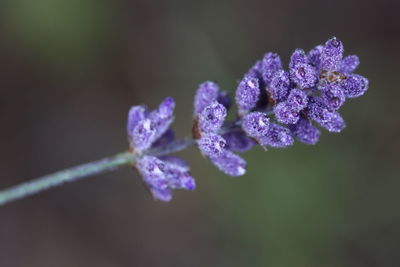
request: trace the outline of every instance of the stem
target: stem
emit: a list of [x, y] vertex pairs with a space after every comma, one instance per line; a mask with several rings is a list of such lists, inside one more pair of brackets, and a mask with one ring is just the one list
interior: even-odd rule
[[[65, 183], [74, 181], [97, 174], [115, 170], [124, 166], [129, 166], [135, 162], [138, 157], [128, 152], [124, 152], [116, 155], [63, 170], [59, 171], [55, 173], [40, 177], [35, 179], [0, 191], [0, 205], [2, 205], [46, 190], [63, 184]], [[156, 156], [160, 156], [169, 154], [183, 150], [195, 144], [195, 140], [188, 138], [183, 138], [185, 139], [175, 141], [166, 146], [149, 150], [146, 154]]]

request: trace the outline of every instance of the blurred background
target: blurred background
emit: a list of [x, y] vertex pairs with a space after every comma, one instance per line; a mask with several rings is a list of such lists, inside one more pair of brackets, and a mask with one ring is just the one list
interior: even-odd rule
[[236, 0], [227, 1], [71, 0], [8, 0], [0, 2], [0, 166], [1, 172], [0, 187], [4, 188], [57, 170], [110, 155], [127, 149], [125, 126], [127, 111], [131, 105], [144, 103], [154, 108], [165, 96], [173, 96], [178, 102], [174, 127], [179, 136], [189, 135], [191, 124], [192, 100], [198, 84], [208, 79], [218, 81], [222, 88], [233, 93], [242, 74], [267, 51], [279, 52], [286, 64], [292, 51], [299, 47], [307, 50], [335, 35], [345, 43], [346, 54], [358, 54], [362, 63], [357, 72], [370, 78], [370, 90], [362, 97], [348, 102], [341, 110], [348, 126], [340, 135], [324, 132], [317, 146], [298, 144], [285, 150], [271, 149], [266, 153], [257, 147], [243, 156], [248, 160], [248, 172], [244, 177], [233, 179], [221, 174], [193, 148], [181, 153], [189, 162], [199, 187], [194, 193], [178, 191], [170, 204], [154, 202], [143, 187], [138, 174], [127, 168], [75, 182], [0, 208], [0, 266], [98, 266], [364, 266], [400, 266], [399, 155], [400, 144], [399, 101], [400, 22], [398, 13], [400, 2], [396, 0], [345, 1], [295, 0], [268, 1]]

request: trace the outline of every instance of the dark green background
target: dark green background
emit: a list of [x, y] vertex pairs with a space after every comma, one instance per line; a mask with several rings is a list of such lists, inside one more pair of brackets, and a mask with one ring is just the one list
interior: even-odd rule
[[276, 267], [309, 266], [400, 266], [399, 155], [399, 113], [400, 40], [399, 1], [319, 1], [250, 1], [46, 0], [8, 0], [0, 2], [0, 164], [2, 188], [64, 168], [112, 154], [127, 149], [125, 127], [127, 111], [131, 105], [145, 103], [154, 108], [167, 95], [177, 100], [175, 128], [180, 136], [190, 134], [192, 99], [198, 84], [207, 79], [218, 81], [222, 88], [233, 93], [242, 74], [267, 51], [279, 52], [286, 64], [292, 51], [299, 47], [307, 50], [335, 35], [344, 42], [347, 54], [359, 54], [362, 63], [357, 72], [370, 78], [370, 89], [362, 98], [348, 101], [341, 111], [349, 126], [340, 134], [323, 133], [317, 146], [297, 145], [284, 150], [271, 149], [266, 153], [258, 148], [244, 155], [248, 162], [248, 174], [236, 180], [222, 175], [193, 148], [181, 153], [189, 162], [199, 187], [194, 193], [178, 192], [170, 204], [154, 202], [143, 188], [138, 174], [128, 168], [76, 182], [0, 208], [0, 266], [97, 266], [271, 266]]

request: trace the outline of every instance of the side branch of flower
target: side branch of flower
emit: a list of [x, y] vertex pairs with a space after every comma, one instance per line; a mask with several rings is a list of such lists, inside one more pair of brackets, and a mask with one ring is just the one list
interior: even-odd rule
[[[115, 170], [125, 166], [130, 166], [136, 161], [137, 157], [128, 152], [124, 152], [116, 155], [66, 169], [55, 173], [40, 177], [30, 181], [22, 183], [0, 191], [0, 206], [10, 202], [36, 194], [54, 187], [62, 185], [65, 183], [75, 181], [98, 174]], [[188, 138], [183, 138], [185, 139], [175, 141], [167, 146], [155, 149], [149, 151], [147, 154], [159, 156], [166, 155], [183, 150], [195, 144], [195, 140]]]

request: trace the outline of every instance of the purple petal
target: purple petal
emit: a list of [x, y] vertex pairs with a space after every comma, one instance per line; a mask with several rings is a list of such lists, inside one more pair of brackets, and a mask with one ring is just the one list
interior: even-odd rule
[[149, 117], [155, 126], [156, 131], [155, 135], [151, 141], [152, 143], [154, 142], [164, 134], [168, 129], [173, 121], [173, 112], [175, 107], [175, 103], [173, 99], [169, 97], [167, 97], [159, 106], [156, 110], [152, 111], [149, 115]]
[[256, 137], [260, 136], [265, 135], [268, 130], [270, 123], [268, 118], [266, 114], [261, 112], [252, 112], [243, 117], [242, 126], [243, 131], [252, 137]]
[[139, 121], [139, 122], [134, 128], [131, 135], [131, 145], [137, 152], [141, 152], [146, 150], [146, 149], [150, 148], [155, 139], [157, 139], [157, 129], [155, 124], [152, 120], [148, 119], [146, 119]]
[[342, 83], [342, 88], [347, 98], [356, 98], [362, 95], [367, 91], [369, 84], [369, 83], [368, 79], [360, 75], [354, 74], [353, 75], [349, 75]]
[[320, 58], [323, 48], [323, 46], [321, 45], [319, 45], [317, 46], [308, 52], [307, 56], [308, 58], [308, 63], [317, 69], [321, 68], [320, 67]]
[[301, 117], [299, 121], [295, 124], [294, 125], [290, 125], [289, 127], [292, 133], [300, 142], [313, 145], [317, 143], [319, 139], [320, 135], [320, 130], [312, 125], [310, 121], [307, 119], [303, 117]]
[[132, 106], [128, 114], [128, 118], [127, 127], [128, 135], [131, 136], [134, 128], [139, 122], [140, 121], [145, 119], [148, 114], [148, 110], [147, 107], [141, 105], [139, 106]]
[[167, 155], [169, 156], [163, 156], [158, 158], [168, 164], [168, 166], [172, 166], [177, 169], [178, 169], [183, 172], [188, 172], [190, 169], [189, 165], [186, 162], [186, 161], [179, 157], [173, 156]]
[[305, 64], [309, 63], [307, 62], [308, 60], [306, 55], [303, 49], [296, 49], [291, 56], [289, 66], [289, 68], [293, 68], [297, 66], [299, 64]]
[[242, 131], [236, 131], [232, 132], [228, 132], [222, 136], [226, 141], [226, 146], [225, 148], [234, 152], [238, 152], [242, 153], [247, 151], [251, 149], [255, 144], [255, 142], [251, 139]]
[[226, 141], [222, 136], [215, 134], [206, 134], [208, 135], [204, 135], [197, 141], [198, 143], [199, 148], [203, 155], [204, 155], [211, 158], [212, 157], [217, 157], [221, 156], [224, 152], [225, 151]]
[[328, 40], [325, 44], [321, 54], [320, 61], [320, 67], [322, 70], [331, 71], [336, 71], [340, 69], [344, 50], [342, 42], [335, 37], [332, 37], [334, 38]]
[[355, 70], [358, 66], [360, 63], [358, 56], [354, 55], [349, 55], [343, 59], [341, 63], [340, 72], [347, 74], [349, 74], [355, 71]]
[[150, 191], [155, 200], [159, 200], [164, 202], [168, 202], [171, 201], [172, 197], [172, 192], [169, 188], [163, 189], [154, 188], [150, 188]]
[[168, 185], [168, 181], [166, 175], [167, 168], [165, 162], [153, 156], [149, 156], [145, 155], [137, 160], [136, 165], [139, 171], [142, 176], [145, 183], [151, 188], [162, 190], [167, 189]]
[[324, 102], [322, 98], [316, 97], [311, 97], [307, 108], [307, 112], [310, 118], [315, 121], [330, 132], [339, 132], [345, 128], [345, 123], [343, 119], [339, 113], [331, 111], [329, 109]]
[[154, 142], [151, 147], [153, 148], [166, 146], [175, 140], [175, 134], [173, 130], [172, 129], [168, 129], [165, 133]]
[[227, 111], [225, 107], [217, 102], [215, 101], [210, 105], [204, 108], [202, 112], [199, 115], [199, 122], [200, 130], [204, 133], [214, 133], [218, 131], [221, 127], [227, 115]]
[[297, 84], [300, 88], [310, 88], [315, 86], [318, 80], [318, 73], [316, 69], [312, 66], [308, 64], [304, 64], [300, 63], [289, 69], [291, 70], [290, 71], [290, 76], [291, 80]]
[[281, 102], [274, 107], [274, 113], [277, 121], [284, 124], [294, 124], [299, 120], [300, 114], [299, 116], [299, 111], [296, 109], [291, 105], [286, 102]]
[[339, 109], [344, 103], [346, 99], [345, 95], [342, 89], [339, 84], [325, 84], [325, 85], [321, 87], [322, 94], [322, 98], [325, 103], [330, 109], [334, 111]]
[[221, 171], [226, 174], [233, 177], [240, 176], [244, 175], [246, 171], [246, 167], [247, 165], [245, 160], [236, 154], [235, 154], [228, 150], [226, 150], [224, 154], [219, 157], [215, 158], [211, 158], [212, 163]]
[[218, 99], [218, 95], [219, 87], [216, 83], [209, 81], [207, 81], [201, 84], [200, 84], [198, 89], [197, 89], [194, 101], [194, 114], [198, 114], [206, 107]]
[[227, 91], [222, 91], [218, 93], [218, 97], [217, 99], [218, 103], [222, 104], [226, 109], [227, 110], [229, 110], [231, 106], [231, 98]]
[[286, 147], [292, 145], [294, 141], [289, 130], [286, 128], [277, 124], [271, 123], [270, 122], [270, 126], [267, 132], [264, 136], [258, 138], [260, 145], [265, 145], [273, 147], [280, 148]]
[[282, 70], [280, 70], [276, 72], [273, 76], [269, 86], [267, 89], [273, 99], [277, 101], [283, 101], [286, 99], [290, 86], [290, 82], [289, 73]]
[[286, 102], [291, 106], [294, 110], [299, 111], [303, 109], [307, 106], [308, 101], [308, 97], [306, 93], [302, 90], [295, 88], [291, 90], [289, 94]]
[[282, 69], [282, 65], [281, 60], [278, 54], [269, 52], [271, 53], [266, 53], [262, 61], [262, 76], [266, 86], [268, 86], [271, 81], [273, 76], [277, 71]]
[[260, 90], [257, 78], [249, 77], [250, 76], [245, 76], [239, 84], [237, 88], [236, 93], [235, 99], [239, 110], [239, 113], [243, 114], [253, 109], [256, 105], [259, 99], [260, 94]]

